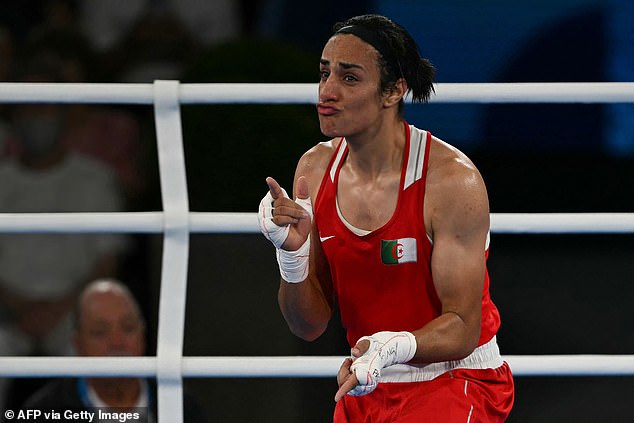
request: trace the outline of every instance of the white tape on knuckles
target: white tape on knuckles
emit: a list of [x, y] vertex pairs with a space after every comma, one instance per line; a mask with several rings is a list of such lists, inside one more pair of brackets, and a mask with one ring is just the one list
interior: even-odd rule
[[347, 394], [355, 396], [365, 395], [376, 389], [381, 378], [381, 370], [392, 365], [407, 363], [414, 357], [416, 351], [417, 345], [415, 336], [410, 332], [405, 331], [397, 332], [382, 331], [369, 336], [365, 336], [359, 339], [359, 341], [366, 340], [370, 342], [368, 349], [362, 356], [355, 359], [351, 367], [358, 381], [358, 385]]
[[[262, 199], [259, 206], [258, 219], [260, 230], [265, 237], [267, 239], [272, 242], [275, 247], [280, 249], [287, 237], [290, 229], [288, 225], [279, 226], [273, 222], [273, 204], [274, 200], [269, 190], [266, 195]], [[286, 192], [282, 187], [282, 191], [285, 198], [289, 198]]]

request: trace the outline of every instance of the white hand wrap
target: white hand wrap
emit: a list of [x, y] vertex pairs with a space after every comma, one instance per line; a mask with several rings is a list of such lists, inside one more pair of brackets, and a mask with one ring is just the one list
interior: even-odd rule
[[280, 248], [276, 249], [276, 254], [281, 276], [286, 282], [293, 283], [303, 282], [308, 277], [309, 268], [310, 234], [307, 239], [301, 247], [296, 251], [287, 251]]
[[410, 332], [391, 332], [385, 331], [378, 332], [370, 336], [364, 336], [358, 340], [368, 340], [370, 343], [368, 350], [360, 357], [354, 360], [350, 370], [355, 374], [359, 384], [355, 388], [348, 392], [348, 395], [357, 396], [368, 394], [374, 390], [380, 381], [382, 369], [397, 364], [408, 363], [414, 356], [417, 348], [416, 337]]
[[[266, 195], [262, 199], [259, 206], [258, 218], [260, 229], [264, 236], [270, 241], [271, 241], [276, 248], [281, 248], [289, 233], [289, 225], [281, 226], [276, 225], [273, 221], [273, 202], [274, 200], [269, 190]], [[284, 197], [288, 198], [287, 192], [282, 187], [282, 190]]]
[[[302, 282], [307, 278], [309, 271], [310, 235], [310, 233], [303, 245], [297, 251], [287, 251], [277, 247], [276, 253], [281, 275], [284, 280], [290, 283], [297, 283]], [[310, 197], [305, 199], [296, 199], [295, 202], [304, 208], [309, 215], [312, 223], [313, 215], [312, 203]]]
[[[276, 254], [281, 276], [284, 280], [290, 283], [298, 283], [303, 281], [307, 278], [309, 270], [310, 234], [300, 248], [295, 251], [286, 251], [281, 248], [287, 237], [290, 230], [289, 225], [281, 226], [276, 225], [273, 221], [273, 199], [270, 190], [265, 197], [261, 200], [259, 208], [258, 218], [261, 231], [268, 240], [271, 241], [276, 248]], [[310, 197], [305, 199], [296, 199], [295, 202], [304, 208], [309, 215], [312, 223], [313, 215], [312, 203]], [[286, 191], [282, 187], [283, 195], [288, 198]]]

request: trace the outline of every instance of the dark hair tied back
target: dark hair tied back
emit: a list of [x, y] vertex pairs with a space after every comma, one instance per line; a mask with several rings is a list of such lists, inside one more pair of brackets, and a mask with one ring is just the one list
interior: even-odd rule
[[428, 59], [421, 57], [417, 44], [411, 35], [403, 27], [383, 15], [368, 14], [351, 18], [343, 22], [336, 23], [332, 30], [336, 33], [345, 33], [355, 35], [373, 46], [379, 52], [381, 64], [381, 91], [389, 91], [401, 77], [406, 80], [413, 102], [427, 102], [434, 91], [434, 85], [435, 69]]

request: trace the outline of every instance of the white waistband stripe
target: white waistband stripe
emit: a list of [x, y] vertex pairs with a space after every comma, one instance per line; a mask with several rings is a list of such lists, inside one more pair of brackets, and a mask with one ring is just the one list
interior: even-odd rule
[[450, 361], [418, 365], [406, 364], [399, 364], [383, 369], [381, 379], [382, 382], [419, 382], [432, 380], [444, 373], [456, 369], [494, 369], [503, 365], [503, 361], [496, 340], [494, 336], [490, 341], [477, 348], [468, 356], [461, 360]]

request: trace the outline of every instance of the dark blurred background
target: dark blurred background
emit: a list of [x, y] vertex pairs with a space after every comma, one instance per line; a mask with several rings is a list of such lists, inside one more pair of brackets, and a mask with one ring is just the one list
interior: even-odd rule
[[[634, 2], [629, 0], [429, 1], [402, 0], [293, 2], [286, 0], [153, 1], [149, 0], [23, 0], [0, 5], [0, 80], [11, 81], [14, 69], [31, 56], [54, 52], [64, 62], [67, 82], [150, 82], [156, 79], [178, 79], [185, 82], [317, 82], [318, 58], [334, 22], [357, 14], [373, 12], [385, 14], [405, 26], [416, 38], [422, 53], [436, 65], [438, 82], [591, 82], [634, 81]], [[406, 106], [406, 119], [465, 151], [478, 166], [488, 187], [492, 212], [632, 212], [634, 208], [634, 104], [436, 104]], [[631, 235], [493, 235], [491, 249], [492, 295], [502, 313], [503, 325], [497, 338], [504, 354], [634, 354], [634, 327], [629, 309], [634, 301], [634, 240]], [[272, 246], [259, 235], [192, 235], [184, 354], [190, 356], [241, 355], [344, 355], [348, 350], [336, 319], [327, 334], [312, 344], [301, 341], [290, 335], [276, 305], [278, 275]], [[284, 105], [182, 106], [191, 211], [255, 211], [266, 188], [264, 177], [272, 175], [290, 189], [295, 163], [303, 152], [322, 139], [313, 107]], [[280, 379], [189, 379], [185, 384], [206, 407], [211, 422], [321, 422], [331, 420], [335, 379]], [[634, 377], [516, 377], [516, 405], [509, 422], [630, 422]], [[73, 143], [74, 147], [103, 160], [117, 171], [129, 211], [161, 210], [152, 110], [147, 107], [114, 106], [134, 127], [125, 144], [114, 134], [110, 153], [91, 147], [90, 135]], [[139, 295], [150, 323], [149, 353], [154, 353], [162, 237], [137, 234], [118, 275]], [[4, 158], [15, 154], [6, 105], [0, 105], [0, 146]], [[17, 402], [32, 387], [17, 381], [12, 401]]]

